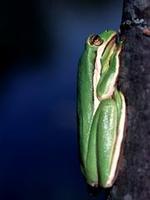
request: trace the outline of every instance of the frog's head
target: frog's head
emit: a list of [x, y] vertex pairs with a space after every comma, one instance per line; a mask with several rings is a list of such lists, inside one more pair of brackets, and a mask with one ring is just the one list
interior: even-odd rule
[[102, 45], [105, 46], [111, 42], [113, 39], [113, 42], [115, 42], [117, 34], [115, 31], [111, 30], [107, 30], [102, 33], [98, 34], [94, 34], [90, 36], [89, 36], [87, 41], [88, 45], [95, 46], [97, 47]]

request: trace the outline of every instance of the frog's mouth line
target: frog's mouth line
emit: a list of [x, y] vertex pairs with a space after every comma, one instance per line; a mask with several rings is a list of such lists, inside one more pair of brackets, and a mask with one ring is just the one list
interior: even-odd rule
[[110, 44], [110, 49], [113, 46], [116, 40], [116, 34], [112, 35], [114, 36], [111, 36], [110, 40], [108, 40], [104, 42], [103, 41], [103, 45], [102, 43], [97, 50], [97, 54], [95, 62], [95, 66], [93, 76], [93, 95], [94, 99], [93, 97], [94, 100], [93, 105], [94, 103], [94, 108], [93, 115], [94, 115], [99, 105], [100, 101], [97, 97], [96, 90], [98, 83], [100, 79], [102, 66], [101, 59], [102, 55], [103, 56], [106, 49]]

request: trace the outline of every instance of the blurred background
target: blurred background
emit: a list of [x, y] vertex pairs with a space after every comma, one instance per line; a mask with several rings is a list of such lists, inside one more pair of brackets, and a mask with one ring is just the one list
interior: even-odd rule
[[[13, 0], [15, 1], [5, 0], [0, 3], [0, 105], [0, 200], [63, 200], [87, 200], [94, 199], [88, 194], [87, 187], [81, 174], [79, 165], [77, 143], [76, 112], [76, 85], [77, 63], [83, 49], [85, 40], [89, 34], [102, 32], [106, 29], [118, 29], [121, 21], [122, 4], [122, 0], [73, 0], [54, 0], [50, 1], [46, 0]], [[95, 199], [104, 199], [104, 194], [99, 194]]]

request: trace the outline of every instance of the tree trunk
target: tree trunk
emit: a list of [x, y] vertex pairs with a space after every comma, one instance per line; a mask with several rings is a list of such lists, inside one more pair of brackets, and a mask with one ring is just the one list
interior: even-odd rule
[[[120, 170], [119, 175], [114, 186], [111, 191], [111, 195], [110, 199], [115, 200], [150, 200], [150, 29], [145, 28], [150, 26], [150, 0], [124, 0], [123, 13], [121, 29], [121, 36], [125, 38], [124, 49], [122, 53], [122, 61], [120, 74], [119, 79], [119, 85], [126, 98], [127, 108], [126, 136], [125, 138], [124, 153], [122, 165]], [[144, 32], [148, 35], [142, 33]]]

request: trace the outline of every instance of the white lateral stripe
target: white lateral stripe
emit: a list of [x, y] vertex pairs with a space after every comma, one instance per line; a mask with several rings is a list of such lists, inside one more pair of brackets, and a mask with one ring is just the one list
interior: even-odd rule
[[97, 97], [96, 92], [96, 88], [98, 83], [100, 79], [100, 74], [102, 66], [101, 63], [101, 58], [104, 50], [107, 43], [108, 42], [104, 42], [97, 50], [97, 55], [96, 57], [95, 66], [93, 78], [93, 87], [94, 95], [93, 93], [94, 97], [94, 108], [93, 115], [94, 115], [98, 107], [100, 102]]
[[[97, 85], [100, 79], [100, 74], [102, 66], [101, 63], [101, 58], [103, 53], [106, 46], [109, 42], [109, 40], [105, 41], [102, 45], [99, 46], [97, 50], [97, 54], [95, 62], [95, 67], [93, 77], [93, 85], [94, 95], [93, 93], [94, 97], [94, 108], [93, 115], [94, 115], [99, 105], [100, 101], [97, 97], [96, 90]], [[113, 38], [115, 35], [114, 33]]]

